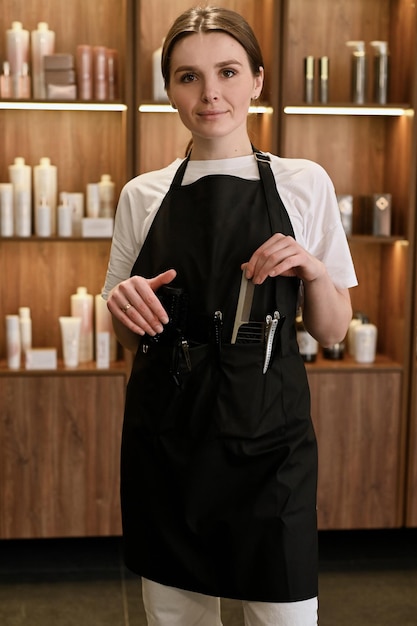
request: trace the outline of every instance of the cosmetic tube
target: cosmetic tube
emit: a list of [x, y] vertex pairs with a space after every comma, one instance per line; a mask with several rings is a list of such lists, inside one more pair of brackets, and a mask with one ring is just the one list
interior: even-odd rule
[[[35, 215], [35, 232], [40, 236], [38, 219], [39, 217], [39, 207], [47, 205], [49, 208], [49, 234], [56, 234], [57, 192], [58, 183], [57, 179], [58, 175], [57, 170], [57, 166], [51, 164], [50, 158], [46, 157], [41, 157], [38, 165], [34, 165], [33, 172], [34, 193]], [[41, 210], [41, 214], [47, 212]], [[45, 232], [45, 228], [41, 229]]]
[[7, 360], [7, 364], [10, 369], [19, 369], [21, 362], [21, 343], [19, 321], [19, 315], [6, 315], [6, 342]]
[[3, 64], [3, 73], [0, 77], [0, 98], [6, 99], [12, 97], [12, 82], [10, 72], [10, 64], [6, 60]]
[[81, 319], [81, 327], [79, 343], [79, 362], [88, 362], [93, 360], [93, 296], [87, 292], [87, 287], [78, 287], [76, 293], [72, 295], [70, 299], [71, 303], [71, 315]]
[[304, 60], [304, 69], [305, 73], [304, 77], [305, 83], [305, 89], [304, 98], [306, 103], [313, 103], [314, 99], [314, 63], [315, 61], [313, 56], [307, 56]]
[[358, 104], [364, 104], [366, 96], [366, 66], [365, 41], [349, 41], [345, 44], [352, 49], [352, 72], [351, 95], [353, 103]]
[[14, 233], [14, 221], [13, 198], [13, 185], [10, 183], [0, 183], [0, 235], [3, 237], [11, 237]]
[[107, 70], [108, 72], [107, 63], [107, 49], [103, 46], [93, 46], [93, 72], [94, 82], [93, 80], [94, 87], [93, 91], [95, 100], [100, 101], [108, 100], [108, 79]]
[[[108, 333], [110, 340], [110, 353], [109, 355], [110, 361], [117, 361], [117, 341], [112, 322], [112, 316], [107, 306], [107, 302], [102, 298], [101, 294], [95, 294], [95, 325], [96, 341], [100, 334]], [[98, 349], [97, 340], [96, 343], [96, 358], [97, 360]]]
[[81, 325], [82, 321], [80, 317], [66, 316], [60, 316], [59, 318], [62, 340], [63, 359], [65, 367], [74, 368], [78, 366], [79, 362], [79, 348]]
[[21, 351], [23, 356], [26, 357], [26, 351], [32, 348], [32, 324], [30, 308], [28, 307], [19, 307], [18, 311], [19, 317], [20, 338], [21, 342]]
[[76, 54], [76, 66], [77, 78], [78, 98], [81, 100], [93, 100], [93, 49], [91, 45], [77, 45]]
[[48, 23], [44, 22], [39, 22], [36, 30], [31, 31], [31, 46], [33, 93], [34, 99], [44, 100], [46, 96], [45, 74], [43, 64], [43, 58], [47, 55], [51, 55], [54, 53], [55, 41], [55, 32], [48, 28]]
[[99, 188], [100, 204], [100, 217], [113, 218], [115, 213], [115, 183], [111, 180], [111, 176], [108, 174], [103, 174], [98, 184]]
[[377, 338], [377, 327], [366, 321], [365, 322], [354, 327], [354, 357], [356, 362], [360, 363], [369, 364], [375, 362]]
[[99, 187], [98, 183], [88, 183], [86, 189], [86, 216], [92, 218], [96, 218], [100, 216], [100, 196]]
[[10, 68], [10, 72], [12, 79], [12, 96], [15, 98], [20, 98], [20, 79], [24, 71], [24, 63], [28, 67], [29, 59], [29, 31], [24, 29], [21, 22], [15, 20], [12, 24], [11, 28], [6, 31], [6, 55]]
[[13, 196], [15, 227], [15, 234], [20, 237], [27, 237], [31, 235], [32, 231], [32, 205], [31, 201], [32, 189], [32, 167], [26, 164], [24, 158], [20, 157], [16, 157], [13, 164], [9, 166], [9, 177], [13, 187]]
[[388, 80], [388, 43], [385, 41], [371, 41], [370, 44], [375, 50], [374, 65], [374, 90], [373, 97], [375, 102], [379, 104], [387, 104]]
[[319, 61], [319, 101], [324, 104], [328, 102], [329, 94], [329, 58], [326, 56], [322, 56]]

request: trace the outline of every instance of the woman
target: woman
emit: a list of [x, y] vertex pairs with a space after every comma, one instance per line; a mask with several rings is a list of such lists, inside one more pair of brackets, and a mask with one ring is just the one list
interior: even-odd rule
[[121, 488], [126, 565], [142, 577], [143, 597], [149, 625], [220, 625], [219, 597], [242, 599], [246, 625], [310, 626], [317, 623], [316, 443], [310, 415], [308, 382], [296, 342], [294, 319], [302, 283], [305, 326], [324, 347], [343, 340], [352, 314], [348, 288], [357, 284], [331, 181], [321, 167], [307, 160], [285, 159], [255, 151], [247, 132], [248, 107], [262, 92], [264, 73], [261, 51], [251, 28], [240, 15], [224, 8], [193, 8], [178, 17], [165, 38], [161, 65], [168, 96], [193, 137], [190, 154], [161, 170], [140, 175], [125, 186], [120, 198], [108, 271], [104, 291], [120, 342], [136, 354], [127, 391], [122, 447]]

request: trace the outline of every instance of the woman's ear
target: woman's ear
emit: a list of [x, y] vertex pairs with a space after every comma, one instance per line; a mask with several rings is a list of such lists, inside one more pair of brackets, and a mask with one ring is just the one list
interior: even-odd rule
[[259, 68], [258, 74], [255, 75], [254, 80], [254, 89], [252, 99], [256, 100], [260, 95], [263, 87], [264, 77], [264, 69], [261, 65]]

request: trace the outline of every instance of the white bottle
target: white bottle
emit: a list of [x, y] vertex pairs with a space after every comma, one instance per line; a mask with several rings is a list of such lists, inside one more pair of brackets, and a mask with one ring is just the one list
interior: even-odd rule
[[376, 326], [366, 321], [365, 322], [355, 327], [354, 333], [355, 351], [355, 359], [357, 363], [369, 364], [375, 362], [377, 338], [377, 330]]
[[7, 364], [10, 369], [19, 369], [21, 362], [21, 345], [19, 321], [19, 315], [6, 315], [6, 342], [7, 360]]
[[86, 213], [87, 217], [92, 218], [98, 218], [100, 215], [100, 189], [98, 183], [88, 183], [86, 189]]
[[108, 333], [110, 342], [110, 353], [109, 355], [110, 361], [116, 361], [117, 357], [117, 341], [112, 322], [112, 316], [107, 306], [106, 302], [102, 297], [100, 294], [95, 295], [95, 322], [96, 344], [96, 360], [97, 358], [99, 334]]
[[162, 49], [162, 45], [158, 49], [153, 52], [152, 59], [153, 93], [153, 100], [156, 102], [168, 102], [169, 100], [165, 89], [164, 80], [162, 75], [161, 66]]
[[55, 42], [55, 32], [48, 29], [48, 23], [44, 22], [39, 22], [36, 30], [31, 31], [31, 47], [32, 69], [32, 76], [33, 98], [41, 100], [46, 99], [45, 75], [43, 65], [43, 56], [54, 54]]
[[100, 208], [100, 217], [109, 218], [113, 218], [115, 211], [115, 183], [111, 180], [111, 176], [107, 174], [103, 174], [98, 184], [99, 186]]
[[23, 356], [25, 357], [26, 351], [32, 347], [32, 324], [30, 308], [28, 307], [19, 307], [18, 311], [19, 317], [20, 338], [21, 342], [21, 351]]
[[41, 200], [39, 205], [35, 207], [35, 233], [40, 237], [50, 237], [52, 233], [51, 232], [51, 210], [50, 206], [44, 196]]
[[67, 195], [63, 194], [57, 211], [58, 213], [58, 235], [61, 237], [71, 237], [73, 233], [72, 222], [72, 215], [73, 211], [71, 206], [68, 201]]
[[0, 98], [6, 99], [7, 98], [11, 98], [13, 94], [12, 89], [12, 83], [10, 73], [10, 67], [9, 62], [5, 61], [3, 64], [3, 73], [0, 77]]
[[30, 166], [26, 164], [24, 158], [20, 157], [16, 157], [13, 164], [9, 166], [9, 177], [13, 187], [13, 197], [15, 224], [15, 235], [21, 237], [27, 237], [31, 235], [32, 231], [32, 205], [31, 198], [32, 194], [31, 175], [32, 170]]
[[351, 356], [354, 357], [355, 355], [355, 331], [357, 326], [362, 324], [362, 320], [358, 318], [353, 318], [350, 323], [349, 326], [347, 336], [348, 351]]
[[[50, 158], [46, 157], [41, 157], [39, 164], [34, 166], [33, 176], [34, 182], [34, 204], [35, 208], [40, 207], [43, 199], [50, 210], [50, 234], [56, 234], [57, 193], [58, 177], [57, 170], [57, 166], [51, 164]], [[38, 213], [35, 209], [35, 231], [38, 235], [39, 226], [37, 222], [38, 218]]]
[[14, 233], [14, 222], [13, 199], [13, 185], [10, 183], [0, 183], [0, 235], [3, 237], [11, 237]]
[[12, 24], [11, 29], [6, 30], [6, 52], [7, 60], [9, 63], [12, 80], [12, 85], [13, 97], [18, 97], [19, 90], [19, 81], [24, 71], [24, 64], [29, 64], [29, 31], [24, 29], [21, 22], [15, 20]]
[[87, 292], [87, 287], [78, 287], [76, 293], [76, 294], [71, 295], [71, 316], [81, 318], [81, 325], [79, 349], [79, 363], [93, 361], [93, 296]]

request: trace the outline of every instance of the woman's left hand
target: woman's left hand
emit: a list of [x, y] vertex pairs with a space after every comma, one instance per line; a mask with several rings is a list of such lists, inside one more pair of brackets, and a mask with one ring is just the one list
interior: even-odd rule
[[276, 233], [258, 248], [253, 254], [247, 263], [242, 264], [242, 270], [246, 270], [246, 278], [251, 279], [254, 284], [262, 284], [267, 277], [286, 276], [296, 276], [306, 282], [310, 282], [315, 280], [325, 273], [325, 268], [322, 262], [310, 254], [296, 242], [294, 238], [290, 236], [286, 236], [280, 233]]

